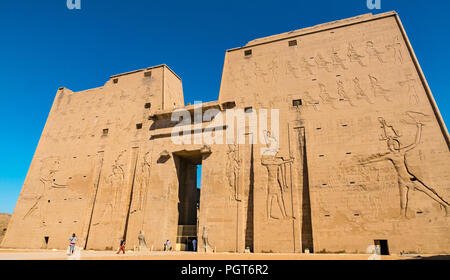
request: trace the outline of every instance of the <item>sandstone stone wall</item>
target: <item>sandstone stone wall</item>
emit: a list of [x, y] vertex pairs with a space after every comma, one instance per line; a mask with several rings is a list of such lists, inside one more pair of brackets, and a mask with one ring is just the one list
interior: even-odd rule
[[[227, 50], [218, 101], [203, 103], [203, 110], [216, 109], [216, 118], [198, 125], [184, 125], [192, 140], [208, 127], [215, 127], [215, 133], [233, 131], [236, 139], [245, 139], [245, 144], [229, 143], [174, 143], [171, 134], [176, 123], [170, 119], [174, 109], [184, 108], [194, 115], [196, 105], [184, 106], [181, 79], [165, 65], [114, 76], [102, 87], [81, 92], [61, 88], [56, 96], [2, 246], [18, 248], [65, 248], [70, 235], [76, 232], [82, 245], [89, 249], [116, 249], [121, 238], [126, 238], [129, 249], [138, 244], [138, 233], [145, 232], [147, 245], [154, 250], [162, 250], [165, 241], [169, 239], [174, 249], [183, 248], [180, 243], [183, 229], [197, 235], [199, 251], [242, 252], [247, 248], [254, 252], [362, 252], [379, 240], [387, 240], [390, 252], [449, 253], [450, 247], [448, 208], [450, 199], [449, 135], [397, 14], [387, 13], [374, 16], [366, 15], [254, 40], [243, 47]], [[239, 134], [226, 115], [229, 108], [245, 110], [246, 130]], [[254, 131], [248, 120], [259, 117], [267, 110], [268, 126]], [[196, 167], [202, 164], [200, 196], [194, 188]], [[275, 151], [268, 148], [263, 139], [275, 141], [279, 149]]]

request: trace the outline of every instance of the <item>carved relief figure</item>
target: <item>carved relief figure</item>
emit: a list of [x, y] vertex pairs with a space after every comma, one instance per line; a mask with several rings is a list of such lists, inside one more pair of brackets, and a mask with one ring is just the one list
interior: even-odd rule
[[228, 159], [227, 163], [226, 170], [229, 186], [231, 190], [233, 199], [238, 200], [238, 178], [241, 161], [239, 158], [239, 152], [237, 147], [237, 143], [232, 145], [228, 145], [229, 151], [228, 149], [227, 155]]
[[407, 92], [409, 96], [409, 103], [412, 105], [417, 105], [419, 102], [419, 97], [416, 90], [416, 81], [412, 76], [411, 74], [407, 74], [406, 76], [406, 80], [404, 80], [397, 83], [402, 87], [406, 87]]
[[334, 101], [335, 102], [337, 98], [331, 97], [329, 93], [328, 93], [324, 84], [320, 83], [318, 84], [320, 92], [319, 95], [324, 104], [331, 104], [331, 106], [335, 109], [336, 109], [335, 105]]
[[348, 69], [344, 64], [345, 59], [340, 58], [338, 54], [336, 49], [333, 48], [332, 51], [331, 55], [332, 61], [333, 66], [343, 68], [341, 69], [346, 70]]
[[137, 192], [136, 205], [132, 212], [142, 211], [144, 207], [147, 195], [149, 184], [151, 165], [151, 152], [147, 152], [143, 157], [143, 161], [141, 164], [140, 171], [137, 175], [136, 179], [138, 187]]
[[399, 38], [399, 36], [395, 36], [393, 40], [393, 43], [391, 44], [386, 45], [385, 48], [392, 53], [394, 63], [400, 62], [398, 63], [402, 64], [403, 62], [403, 58], [401, 48], [401, 42]]
[[322, 55], [319, 52], [314, 59], [315, 62], [319, 70], [320, 68], [324, 69], [328, 72], [330, 72], [329, 66], [331, 65], [331, 62], [328, 61], [324, 59]]
[[347, 53], [348, 58], [349, 56], [349, 61], [352, 62], [356, 62], [360, 64], [361, 66], [365, 67], [367, 66], [363, 63], [362, 58], [365, 57], [359, 54], [358, 54], [351, 43], [348, 44]]
[[264, 130], [263, 133], [264, 133], [266, 148], [262, 148], [261, 151], [262, 151], [262, 155], [266, 155], [275, 156], [278, 152], [279, 145], [278, 140], [275, 136], [271, 135], [271, 132], [266, 130]]
[[348, 101], [351, 106], [355, 106], [351, 99], [346, 93], [345, 91], [343, 82], [340, 80], [338, 81], [337, 82], [337, 92], [339, 96], [340, 96], [342, 101]]
[[268, 66], [268, 69], [271, 77], [270, 82], [277, 82], [278, 78], [279, 68], [279, 61], [277, 57], [275, 57]]
[[308, 62], [305, 57], [302, 57], [300, 60], [300, 67], [302, 71], [307, 73], [311, 75], [313, 75], [312, 68], [314, 65]]
[[384, 63], [384, 62], [381, 55], [384, 53], [380, 51], [375, 48], [374, 45], [373, 41], [367, 41], [366, 44], [366, 52], [369, 56], [369, 62], [371, 58], [376, 58], [380, 63]]
[[292, 61], [289, 61], [289, 59], [286, 63], [286, 75], [290, 74], [294, 76], [295, 78], [299, 78], [298, 73], [297, 75], [298, 68], [294, 65], [293, 65]]
[[369, 74], [369, 79], [370, 81], [373, 94], [375, 97], [379, 96], [383, 96], [387, 101], [391, 101], [390, 97], [387, 95], [391, 92], [390, 91], [389, 89], [385, 89], [380, 83], [377, 78]]
[[354, 86], [354, 90], [356, 94], [357, 99], [365, 99], [369, 104], [373, 104], [373, 103], [370, 99], [365, 93], [365, 92], [361, 87], [359, 81], [359, 80], [356, 76], [353, 80]]
[[110, 196], [110, 201], [106, 204], [102, 214], [97, 222], [93, 223], [93, 225], [97, 225], [103, 223], [108, 223], [112, 221], [115, 213], [115, 209], [120, 206], [121, 192], [125, 176], [125, 173], [123, 168], [124, 164], [121, 163], [121, 159], [126, 150], [121, 152], [114, 162], [112, 166], [112, 171], [110, 175], [105, 178], [105, 182], [108, 187], [107, 191]]
[[307, 90], [304, 93], [304, 97], [305, 105], [309, 106], [313, 106], [314, 110], [317, 111], [318, 111], [317, 105], [319, 104], [319, 100], [314, 99]]
[[[406, 157], [407, 153], [419, 145], [421, 138], [423, 124], [418, 117], [416, 120], [416, 135], [414, 143], [404, 146], [399, 140], [398, 134], [392, 126], [388, 126], [386, 122], [383, 118], [379, 118], [384, 134], [383, 140], [385, 140], [389, 151], [384, 153], [380, 153], [369, 157], [365, 159], [360, 160], [360, 164], [364, 165], [375, 162], [388, 161], [393, 164], [397, 174], [397, 180], [400, 193], [400, 204], [401, 216], [406, 218], [408, 202], [408, 194], [409, 190], [417, 190], [422, 192], [430, 198], [438, 203], [445, 209], [446, 215], [448, 215], [448, 211], [449, 203], [444, 200], [435, 190], [428, 186], [414, 175], [409, 169], [407, 164]], [[414, 114], [406, 113], [412, 118], [414, 118]]]
[[260, 65], [255, 62], [255, 72], [256, 78], [262, 78], [262, 79], [264, 83], [268, 83], [269, 82], [268, 73], [262, 69]]
[[276, 203], [281, 214], [281, 218], [284, 219], [288, 218], [284, 201], [283, 194], [288, 187], [286, 180], [286, 169], [285, 164], [289, 163], [293, 161], [293, 159], [286, 160], [286, 161], [281, 158], [278, 158], [272, 155], [263, 155], [261, 160], [261, 164], [266, 167], [268, 172], [267, 195], [267, 219], [280, 219], [274, 215], [274, 204]]
[[40, 169], [40, 175], [41, 173], [40, 182], [40, 187], [37, 193], [36, 197], [35, 202], [29, 209], [26, 213], [23, 218], [24, 219], [35, 213], [36, 210], [39, 209], [39, 215], [42, 219], [45, 215], [45, 198], [49, 191], [53, 188], [57, 189], [60, 188], [66, 188], [67, 186], [60, 183], [56, 182], [56, 174], [60, 169], [60, 160], [56, 157], [50, 157], [42, 160], [42, 165]]

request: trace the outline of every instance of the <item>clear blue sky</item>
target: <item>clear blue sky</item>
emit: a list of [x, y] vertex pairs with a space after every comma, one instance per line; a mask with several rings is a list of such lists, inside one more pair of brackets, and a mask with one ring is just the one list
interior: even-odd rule
[[253, 39], [371, 12], [376, 13], [394, 10], [399, 13], [447, 125], [450, 125], [450, 88], [448, 67], [450, 63], [449, 1], [395, 0], [381, 0], [382, 10], [368, 10], [365, 0], [267, 1], [221, 0], [198, 1], [116, 0], [82, 0], [82, 10], [67, 10], [66, 0], [2, 0], [0, 6], [0, 117], [2, 125], [0, 143], [2, 158], [0, 162], [0, 212], [12, 213], [57, 89], [62, 86], [78, 91], [103, 85], [110, 75], [164, 63], [168, 65], [182, 78], [186, 102], [215, 100], [218, 95], [225, 50], [243, 45]]

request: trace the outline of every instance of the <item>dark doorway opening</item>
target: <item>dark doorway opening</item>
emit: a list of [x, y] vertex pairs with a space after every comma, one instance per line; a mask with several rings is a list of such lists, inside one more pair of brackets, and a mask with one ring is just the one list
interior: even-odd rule
[[47, 249], [48, 248], [49, 236], [45, 236], [44, 239], [44, 247], [43, 245], [44, 249]]
[[193, 239], [197, 240], [198, 214], [200, 210], [201, 173], [202, 155], [199, 151], [183, 151], [174, 153], [174, 157], [177, 173], [179, 183], [178, 196], [179, 201], [178, 206], [178, 220], [177, 243], [177, 249], [181, 251], [194, 251]]
[[388, 241], [386, 240], [374, 240], [375, 246], [376, 246], [380, 248], [380, 254], [383, 255], [389, 255]]

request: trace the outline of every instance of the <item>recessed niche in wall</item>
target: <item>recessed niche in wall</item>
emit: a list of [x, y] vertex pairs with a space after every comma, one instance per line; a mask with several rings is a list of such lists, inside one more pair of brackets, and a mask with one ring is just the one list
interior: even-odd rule
[[103, 134], [104, 136], [108, 135], [109, 129], [103, 129]]
[[292, 40], [288, 42], [288, 45], [291, 46], [296, 46], [297, 44], [297, 40]]
[[137, 125], [136, 123], [136, 129], [142, 129], [142, 123], [138, 123]]
[[146, 110], [147, 109], [151, 108], [151, 103], [146, 103], [145, 106]]
[[244, 109], [245, 113], [249, 113], [253, 112], [253, 108], [251, 107], [247, 107]]
[[151, 77], [152, 73], [152, 71], [146, 71], [145, 73], [144, 71], [144, 76], [147, 77]]
[[244, 55], [247, 57], [252, 55], [252, 50], [250, 49], [251, 50], [246, 50], [244, 51]]
[[117, 84], [119, 79], [117, 78], [115, 79], [113, 79], [113, 83], [116, 84]]

